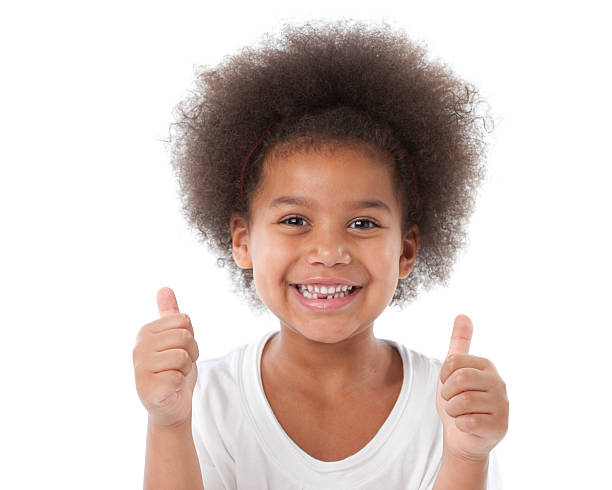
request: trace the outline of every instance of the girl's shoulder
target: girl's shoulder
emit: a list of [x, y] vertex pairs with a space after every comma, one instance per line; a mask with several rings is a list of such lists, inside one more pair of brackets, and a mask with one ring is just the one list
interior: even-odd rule
[[212, 388], [216, 387], [226, 390], [234, 388], [243, 376], [245, 367], [255, 365], [255, 361], [263, 346], [267, 340], [275, 331], [270, 331], [234, 348], [223, 355], [212, 358], [201, 358], [196, 361], [198, 372], [196, 386], [200, 388]]
[[198, 374], [196, 383], [202, 387], [214, 383], [225, 383], [233, 381], [236, 377], [238, 360], [248, 345], [245, 343], [220, 356], [209, 358], [200, 358], [195, 363], [197, 367]]
[[440, 372], [439, 371], [443, 362], [436, 357], [430, 356], [424, 353], [410, 348], [396, 340], [380, 339], [386, 342], [397, 348], [401, 355], [402, 360], [406, 361], [409, 367], [413, 368], [414, 371], [419, 372], [431, 370]]

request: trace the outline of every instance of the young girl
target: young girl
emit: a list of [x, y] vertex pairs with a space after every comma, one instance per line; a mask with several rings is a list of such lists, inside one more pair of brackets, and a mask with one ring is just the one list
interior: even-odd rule
[[419, 290], [446, 280], [465, 237], [465, 224], [472, 211], [475, 192], [483, 178], [484, 130], [476, 88], [456, 77], [445, 65], [427, 60], [425, 50], [385, 24], [376, 28], [347, 20], [321, 25], [285, 26], [281, 39], [266, 38], [258, 50], [247, 48], [215, 68], [202, 70], [195, 93], [179, 105], [173, 149], [173, 164], [179, 178], [186, 216], [221, 262], [229, 267], [238, 293], [257, 310], [267, 308], [279, 319], [280, 327], [218, 359], [200, 360], [189, 317], [180, 312], [172, 289], [162, 288], [156, 297], [161, 318], [141, 327], [133, 353], [137, 391], [149, 414], [145, 470], [145, 489], [382, 489], [489, 490], [501, 488], [492, 450], [507, 432], [509, 406], [504, 383], [490, 360], [468, 354], [473, 324], [464, 314], [456, 317], [447, 358], [443, 362], [373, 335], [374, 322], [389, 304], [401, 306], [416, 298]]

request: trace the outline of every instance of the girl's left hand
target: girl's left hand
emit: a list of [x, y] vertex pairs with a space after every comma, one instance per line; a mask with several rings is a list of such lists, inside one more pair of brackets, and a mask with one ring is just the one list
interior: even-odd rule
[[471, 319], [464, 315], [459, 315], [455, 320], [449, 351], [441, 368], [436, 397], [436, 407], [443, 425], [443, 441], [445, 454], [472, 461], [481, 461], [487, 459], [490, 452], [505, 435], [508, 428], [509, 402], [507, 397], [506, 386], [492, 362], [487, 359], [468, 354], [473, 330]]

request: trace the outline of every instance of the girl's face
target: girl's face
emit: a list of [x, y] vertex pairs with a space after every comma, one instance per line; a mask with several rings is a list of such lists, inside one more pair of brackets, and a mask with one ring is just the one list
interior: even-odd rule
[[[285, 327], [313, 341], [328, 343], [336, 343], [371, 329], [375, 320], [391, 301], [399, 278], [405, 278], [413, 268], [419, 241], [418, 227], [414, 224], [402, 237], [401, 230], [401, 208], [393, 190], [391, 162], [361, 147], [336, 146], [333, 151], [299, 151], [281, 159], [273, 157], [264, 162], [262, 181], [251, 205], [251, 224], [246, 223], [240, 215], [234, 214], [231, 221], [234, 259], [241, 268], [253, 268], [254, 283], [259, 296]], [[335, 300], [305, 298], [295, 287], [301, 284], [321, 284], [321, 278], [330, 279], [335, 283], [360, 286], [349, 296]], [[327, 298], [326, 294], [318, 293], [319, 298]]]

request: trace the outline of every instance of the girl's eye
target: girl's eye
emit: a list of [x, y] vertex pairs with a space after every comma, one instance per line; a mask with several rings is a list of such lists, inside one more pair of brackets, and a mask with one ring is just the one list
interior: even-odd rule
[[[357, 219], [351, 223], [351, 225], [356, 224], [361, 224], [355, 228], [359, 229], [369, 229], [374, 228], [379, 226], [374, 221], [367, 219]], [[291, 216], [286, 218], [279, 223], [281, 223], [293, 225], [297, 225], [297, 222], [302, 221], [307, 223], [305, 219], [301, 217], [297, 216]], [[362, 226], [365, 224], [367, 226]]]
[[303, 218], [298, 216], [290, 216], [292, 217], [285, 218], [285, 219], [281, 221], [281, 223], [285, 223], [290, 221], [294, 221], [293, 223], [286, 223], [289, 224], [295, 224], [295, 221], [299, 220], [306, 222], [307, 221]]
[[374, 228], [379, 226], [374, 222], [372, 220], [366, 219], [357, 219], [359, 220], [355, 220], [352, 224], [359, 223], [364, 223], [372, 225], [373, 226], [368, 226], [362, 227], [360, 226], [356, 228], [360, 229], [369, 229]]

